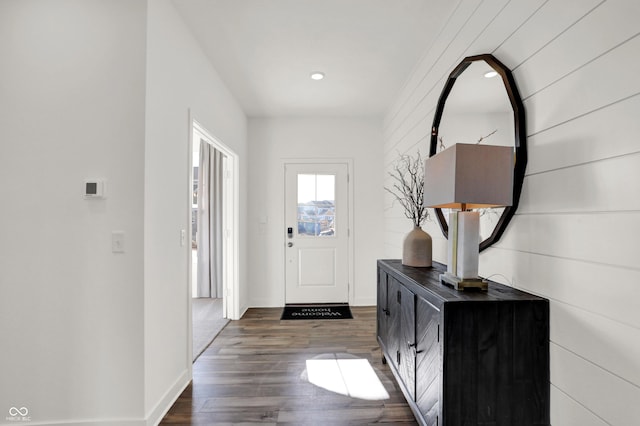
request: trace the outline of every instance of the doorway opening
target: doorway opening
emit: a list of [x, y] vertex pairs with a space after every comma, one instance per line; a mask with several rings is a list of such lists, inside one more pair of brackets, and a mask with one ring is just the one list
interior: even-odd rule
[[189, 203], [191, 222], [189, 234], [191, 242], [189, 269], [189, 293], [192, 316], [192, 347], [194, 360], [202, 353], [229, 320], [239, 318], [238, 287], [238, 217], [239, 191], [237, 171], [237, 155], [217, 139], [196, 121], [192, 120], [191, 154], [190, 165], [190, 183], [191, 193]]

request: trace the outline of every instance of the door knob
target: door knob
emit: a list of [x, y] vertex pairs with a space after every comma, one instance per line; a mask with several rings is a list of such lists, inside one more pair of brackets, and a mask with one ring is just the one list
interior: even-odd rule
[[290, 247], [294, 246], [293, 245], [293, 242], [288, 242], [287, 246]]

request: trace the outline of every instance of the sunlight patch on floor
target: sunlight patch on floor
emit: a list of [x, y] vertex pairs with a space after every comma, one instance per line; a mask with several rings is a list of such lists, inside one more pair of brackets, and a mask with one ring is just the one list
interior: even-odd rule
[[311, 359], [306, 361], [307, 375], [309, 382], [319, 387], [323, 388], [332, 392], [355, 398], [367, 400], [380, 400], [389, 399], [389, 395], [380, 381], [368, 360], [364, 359]]

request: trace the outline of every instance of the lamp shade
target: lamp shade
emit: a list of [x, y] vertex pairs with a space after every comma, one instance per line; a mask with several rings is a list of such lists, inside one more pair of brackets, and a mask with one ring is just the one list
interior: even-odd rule
[[459, 209], [484, 208], [506, 206], [510, 206], [512, 202], [513, 191], [514, 147], [504, 146], [473, 144], [456, 144], [425, 160], [424, 189], [424, 205], [431, 207]]

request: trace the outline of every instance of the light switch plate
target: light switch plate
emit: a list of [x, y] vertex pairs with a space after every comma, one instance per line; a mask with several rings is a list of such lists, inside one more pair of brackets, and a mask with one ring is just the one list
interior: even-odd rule
[[112, 252], [115, 253], [124, 253], [125, 249], [125, 233], [122, 231], [113, 231], [112, 234]]

